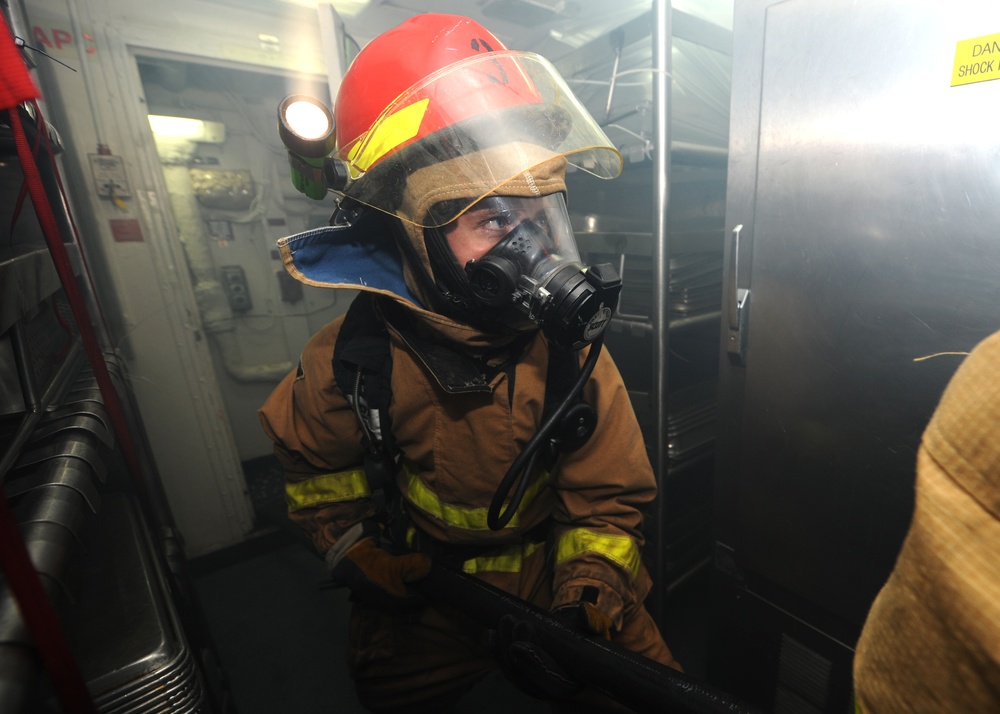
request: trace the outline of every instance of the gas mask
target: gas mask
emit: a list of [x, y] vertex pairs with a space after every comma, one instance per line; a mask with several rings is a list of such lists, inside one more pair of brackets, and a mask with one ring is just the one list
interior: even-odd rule
[[484, 310], [493, 311], [501, 321], [510, 322], [527, 319], [539, 325], [546, 337], [559, 346], [569, 349], [578, 349], [594, 341], [606, 327], [616, 306], [621, 288], [621, 279], [610, 264], [587, 266], [581, 264], [563, 194], [555, 193], [540, 198], [490, 196], [479, 201], [455, 221], [454, 227], [445, 231], [453, 250], [461, 262], [464, 246], [477, 253], [485, 246], [492, 246], [481, 257], [467, 261], [464, 267], [473, 297]]

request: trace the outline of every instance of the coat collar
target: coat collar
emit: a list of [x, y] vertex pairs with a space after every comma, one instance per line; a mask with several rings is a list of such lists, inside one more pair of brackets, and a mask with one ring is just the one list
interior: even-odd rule
[[402, 258], [391, 231], [383, 223], [382, 214], [375, 211], [364, 211], [354, 224], [321, 227], [280, 239], [277, 244], [285, 267], [292, 276], [305, 284], [320, 287], [366, 290], [387, 295], [420, 310], [425, 309], [404, 281]]
[[386, 224], [386, 220], [395, 220], [378, 211], [363, 211], [353, 224], [321, 227], [279, 239], [277, 243], [285, 268], [293, 277], [307, 285], [365, 291], [384, 296], [405, 308], [413, 315], [415, 331], [429, 339], [441, 341], [473, 354], [483, 354], [518, 340], [524, 333], [506, 334], [491, 334], [428, 309], [409, 287], [404, 276], [404, 263], [391, 226]]

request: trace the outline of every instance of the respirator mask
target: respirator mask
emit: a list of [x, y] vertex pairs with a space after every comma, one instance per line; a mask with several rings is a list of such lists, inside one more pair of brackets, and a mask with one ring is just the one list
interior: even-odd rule
[[617, 303], [621, 287], [620, 277], [610, 264], [586, 266], [581, 263], [562, 193], [533, 198], [492, 196], [482, 199], [465, 212], [446, 233], [460, 262], [464, 247], [478, 253], [483, 247], [492, 246], [481, 257], [467, 261], [464, 267], [474, 300], [485, 310], [493, 312], [500, 321], [510, 322], [527, 319], [539, 325], [550, 340], [564, 348], [579, 349], [600, 336], [610, 320]]

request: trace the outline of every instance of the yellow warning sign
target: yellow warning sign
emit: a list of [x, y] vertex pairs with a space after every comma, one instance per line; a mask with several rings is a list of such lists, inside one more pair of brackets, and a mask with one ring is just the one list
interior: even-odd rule
[[991, 80], [1000, 79], [1000, 33], [961, 41], [957, 43], [952, 76], [951, 86], [956, 86]]

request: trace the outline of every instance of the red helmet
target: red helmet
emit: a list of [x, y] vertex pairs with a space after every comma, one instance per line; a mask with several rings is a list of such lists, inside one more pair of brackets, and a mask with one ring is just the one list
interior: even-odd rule
[[[350, 66], [340, 85], [335, 110], [337, 146], [342, 150], [364, 136], [386, 108], [408, 89], [453, 63], [485, 53], [508, 50], [499, 40], [479, 24], [465, 17], [439, 14], [419, 14], [377, 37], [366, 45]], [[538, 95], [524, 79], [516, 74], [505, 84], [499, 79], [505, 72], [504, 66], [498, 62], [481, 75], [463, 78], [476, 82], [470, 86], [448, 85], [437, 90], [449, 92], [423, 114], [418, 133], [411, 141], [439, 130], [464, 113], [470, 115], [491, 105], [496, 108], [540, 100]], [[447, 116], [438, 110], [442, 105], [448, 109]]]
[[[511, 51], [481, 25], [460, 15], [418, 14], [372, 40], [353, 61], [341, 82], [335, 106], [337, 157], [348, 164], [350, 179], [344, 193], [359, 201], [418, 224], [426, 217], [397, 214], [398, 187], [411, 170], [467, 154], [477, 154], [480, 158], [473, 170], [477, 177], [470, 204], [509, 179], [552, 157], [567, 156], [570, 163], [604, 178], [616, 177], [621, 169], [621, 156], [548, 62], [537, 54]], [[502, 152], [502, 161], [491, 160], [484, 170], [481, 150], [518, 142], [543, 151]]]

